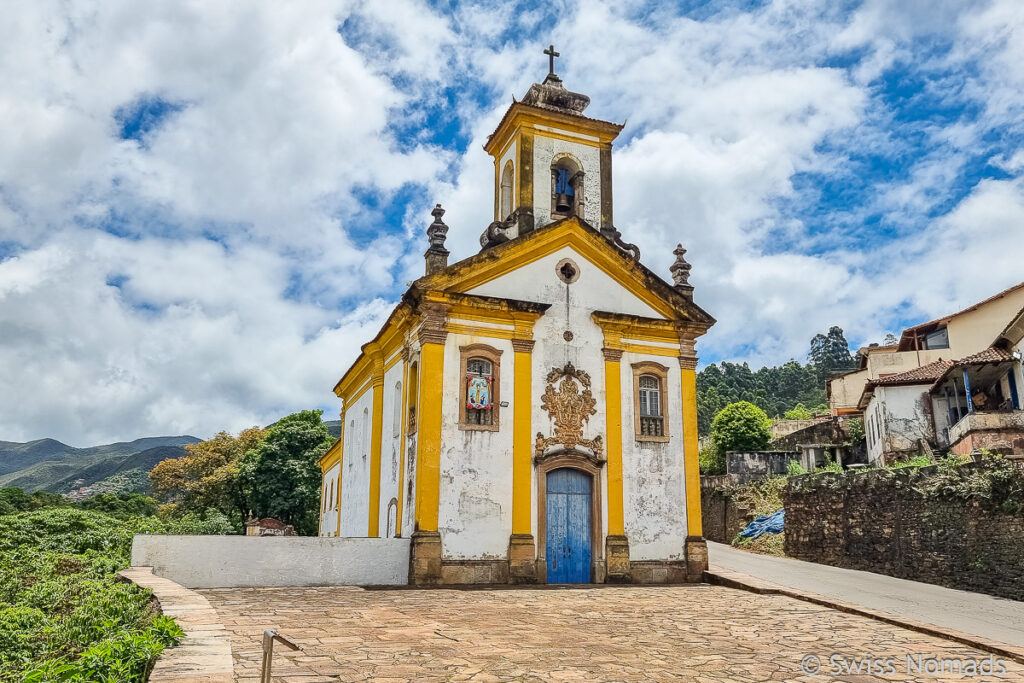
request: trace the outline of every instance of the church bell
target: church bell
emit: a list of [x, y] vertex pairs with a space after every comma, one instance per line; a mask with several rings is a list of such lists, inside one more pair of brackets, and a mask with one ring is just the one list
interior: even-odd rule
[[566, 194], [556, 194], [556, 204], [555, 208], [557, 213], [569, 213], [572, 208], [572, 198]]

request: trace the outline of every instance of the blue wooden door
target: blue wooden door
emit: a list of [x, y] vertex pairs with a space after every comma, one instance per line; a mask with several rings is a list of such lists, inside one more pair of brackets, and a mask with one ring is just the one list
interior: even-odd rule
[[546, 475], [546, 555], [548, 583], [590, 583], [591, 547], [591, 476], [578, 470], [565, 468], [551, 471]]

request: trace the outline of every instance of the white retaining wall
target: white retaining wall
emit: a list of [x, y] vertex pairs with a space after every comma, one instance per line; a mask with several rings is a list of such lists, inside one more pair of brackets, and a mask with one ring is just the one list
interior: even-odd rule
[[137, 535], [133, 539], [131, 562], [133, 567], [152, 567], [154, 575], [169, 579], [189, 588], [350, 585], [406, 585], [408, 581], [410, 542], [408, 538], [279, 537]]

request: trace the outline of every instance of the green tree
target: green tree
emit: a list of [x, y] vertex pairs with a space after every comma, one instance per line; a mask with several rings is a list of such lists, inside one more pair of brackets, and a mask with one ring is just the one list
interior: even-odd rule
[[209, 440], [185, 446], [187, 456], [163, 460], [152, 469], [149, 476], [157, 498], [162, 502], [175, 505], [175, 510], [184, 513], [192, 512], [203, 513], [207, 510], [214, 509], [230, 517], [234, 516], [241, 522], [248, 508], [238, 475], [240, 462], [245, 453], [257, 447], [267, 435], [267, 431], [256, 427], [244, 430], [236, 437], [222, 431]]
[[119, 518], [127, 518], [137, 516], [152, 516], [156, 514], [159, 506], [158, 501], [150, 497], [135, 493], [107, 494], [98, 494], [84, 500], [77, 506], [83, 509], [95, 511]]
[[837, 326], [831, 326], [826, 334], [817, 334], [811, 341], [808, 357], [810, 362], [817, 368], [821, 377], [826, 378], [837, 372], [851, 369], [855, 367], [855, 361], [841, 327]]
[[763, 410], [750, 402], [742, 401], [726, 406], [714, 419], [711, 430], [711, 439], [716, 448], [723, 454], [728, 451], [754, 451], [766, 448], [770, 440], [770, 421]]
[[244, 454], [239, 467], [239, 478], [247, 507], [258, 517], [274, 517], [294, 526], [300, 534], [314, 535], [318, 528], [321, 474], [317, 461], [334, 442], [322, 420], [320, 410], [306, 410], [287, 416], [269, 428], [266, 438], [258, 446]]

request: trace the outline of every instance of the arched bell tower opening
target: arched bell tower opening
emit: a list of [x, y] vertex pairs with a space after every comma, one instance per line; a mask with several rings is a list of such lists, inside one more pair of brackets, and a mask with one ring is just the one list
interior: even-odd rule
[[583, 183], [584, 173], [580, 162], [571, 155], [563, 153], [555, 157], [551, 165], [551, 219], [556, 220], [575, 215], [582, 215], [583, 189]]
[[514, 168], [512, 162], [510, 161], [505, 164], [502, 174], [500, 185], [500, 207], [498, 220], [506, 220], [514, 209], [513, 204]]

